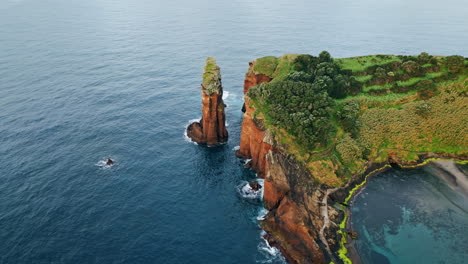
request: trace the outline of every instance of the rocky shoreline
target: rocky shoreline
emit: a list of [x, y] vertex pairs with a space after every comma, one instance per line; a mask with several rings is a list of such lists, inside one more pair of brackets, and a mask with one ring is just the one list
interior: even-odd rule
[[[254, 115], [254, 109], [250, 103], [249, 97], [245, 96], [240, 148], [235, 154], [239, 157], [251, 160], [251, 168], [257, 172], [258, 177], [264, 178], [264, 205], [269, 212], [260, 223], [261, 227], [267, 232], [266, 238], [271, 245], [277, 247], [289, 263], [359, 263], [359, 257], [349, 241], [351, 235], [345, 230], [351, 230], [349, 223], [350, 212], [348, 207], [354, 196], [366, 183], [369, 177], [391, 168], [407, 169], [421, 166], [438, 159], [451, 159], [466, 162], [468, 157], [445, 154], [421, 153], [417, 160], [407, 161], [395, 154], [389, 154], [386, 162], [376, 163], [367, 162], [365, 173], [352, 176], [349, 182], [339, 187], [331, 187], [315, 181], [309, 170], [292, 156], [287, 154], [282, 145], [277, 142], [271, 132], [266, 129], [262, 119]], [[244, 95], [248, 92], [249, 88], [272, 79], [265, 76], [257, 76], [253, 70], [255, 62], [251, 62], [244, 84]]]

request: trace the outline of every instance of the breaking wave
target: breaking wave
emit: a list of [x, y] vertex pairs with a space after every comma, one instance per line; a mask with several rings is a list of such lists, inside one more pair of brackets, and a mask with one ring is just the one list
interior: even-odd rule
[[230, 93], [227, 91], [223, 91], [223, 94], [222, 99], [225, 100], [229, 97]]
[[244, 181], [236, 187], [238, 192], [243, 198], [252, 199], [262, 199], [263, 197], [263, 180], [261, 179], [257, 179], [258, 183], [262, 186], [262, 188], [256, 191], [252, 189], [249, 183], [250, 182]]
[[111, 167], [116, 165], [115, 161], [114, 159], [114, 164], [110, 165], [107, 165], [106, 160], [108, 158], [105, 158], [101, 160], [96, 163], [95, 165], [100, 167], [104, 169], [106, 169], [111, 168]]
[[261, 240], [258, 246], [259, 253], [260, 252], [265, 258], [266, 259], [259, 261], [256, 262], [258, 263], [287, 263], [283, 256], [282, 256], [280, 251], [278, 248], [271, 246], [267, 240], [265, 238], [266, 232], [262, 230], [261, 234], [260, 232]]
[[267, 215], [269, 211], [265, 208], [261, 208], [259, 211], [259, 212], [256, 218], [259, 222], [260, 221], [264, 220], [266, 215]]

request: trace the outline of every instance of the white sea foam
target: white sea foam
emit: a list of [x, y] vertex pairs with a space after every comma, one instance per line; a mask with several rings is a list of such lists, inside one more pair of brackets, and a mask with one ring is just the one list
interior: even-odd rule
[[100, 167], [104, 169], [106, 169], [110, 168], [115, 165], [116, 165], [115, 161], [114, 159], [114, 164], [112, 165], [107, 165], [106, 161], [107, 159], [106, 157], [105, 159], [98, 161], [95, 165]]
[[244, 165], [246, 165], [250, 162], [251, 162], [252, 159], [245, 159], [244, 161]]
[[263, 187], [262, 183], [259, 182], [262, 187], [261, 189], [256, 191], [251, 188], [249, 182], [245, 181], [244, 181], [236, 187], [239, 193], [243, 198], [252, 199], [261, 199], [263, 194]]
[[192, 143], [196, 145], [199, 145], [196, 142], [192, 141], [190, 137], [188, 137], [187, 132], [187, 130], [188, 126], [194, 122], [200, 122], [201, 118], [197, 118], [199, 119], [193, 119], [189, 120], [185, 127], [184, 132], [184, 140], [187, 142]]
[[265, 208], [261, 208], [259, 211], [259, 212], [256, 218], [259, 222], [260, 221], [264, 220], [266, 215], [267, 215], [269, 211]]
[[227, 91], [223, 91], [223, 94], [222, 99], [225, 100], [229, 97], [230, 93]]
[[236, 146], [231, 150], [236, 151], [240, 149], [240, 146]]
[[268, 241], [264, 238], [266, 234], [266, 232], [262, 230], [260, 234], [261, 238], [261, 242], [259, 243], [258, 248], [259, 252], [265, 257], [265, 259], [257, 262], [262, 263], [286, 263], [285, 259], [284, 258], [278, 248], [271, 246]]

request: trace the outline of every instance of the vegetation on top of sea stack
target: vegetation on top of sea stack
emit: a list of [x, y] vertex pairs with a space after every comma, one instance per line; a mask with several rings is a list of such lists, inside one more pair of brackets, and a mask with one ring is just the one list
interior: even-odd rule
[[207, 95], [210, 95], [214, 93], [218, 93], [220, 92], [221, 82], [221, 78], [220, 67], [216, 64], [216, 60], [215, 59], [211, 57], [207, 57], [206, 62], [206, 64], [204, 68], [203, 76], [203, 80], [202, 84], [205, 89], [206, 90], [204, 90]]
[[286, 55], [278, 58], [266, 57], [255, 60], [253, 70], [256, 74], [264, 74], [274, 79], [270, 82], [251, 87], [247, 95], [255, 110], [254, 118], [263, 119], [265, 125], [286, 152], [295, 156], [297, 160], [304, 162], [309, 169], [315, 181], [332, 186], [342, 185], [352, 175], [363, 173], [367, 161], [385, 161], [391, 153], [407, 161], [416, 160], [419, 154], [426, 152], [460, 154], [468, 154], [468, 134], [465, 130], [468, 126], [468, 76], [467, 59], [460, 56], [432, 56], [426, 53], [415, 56], [378, 55], [339, 59], [334, 59], [325, 51], [318, 56], [304, 55]]

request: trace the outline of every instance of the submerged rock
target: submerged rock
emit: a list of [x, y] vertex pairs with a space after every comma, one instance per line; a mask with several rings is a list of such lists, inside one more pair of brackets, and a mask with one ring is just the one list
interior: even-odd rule
[[226, 123], [224, 110], [225, 106], [222, 98], [223, 92], [221, 81], [220, 69], [214, 58], [208, 57], [206, 63], [203, 74], [203, 81], [201, 85], [202, 95], [202, 118], [199, 122], [195, 122], [189, 125], [187, 129], [187, 136], [197, 143], [211, 145], [215, 145], [226, 142], [228, 139], [228, 133], [225, 124]]
[[114, 163], [114, 161], [110, 158], [109, 157], [106, 161], [106, 165], [108, 166], [112, 166]]

